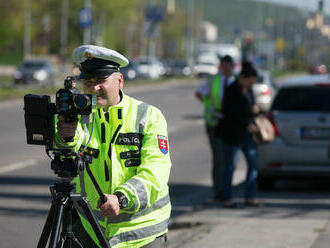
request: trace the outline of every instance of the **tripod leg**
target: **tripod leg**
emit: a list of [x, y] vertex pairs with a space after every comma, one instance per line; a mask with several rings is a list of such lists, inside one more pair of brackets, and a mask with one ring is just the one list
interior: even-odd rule
[[[57, 248], [67, 248], [72, 246], [68, 246], [67, 247], [66, 242], [68, 242], [68, 240], [63, 240], [63, 239], [58, 243]], [[78, 241], [75, 237], [73, 241], [79, 246], [74, 246], [74, 248], [76, 247], [83, 248], [84, 248], [79, 241]], [[71, 245], [70, 243], [69, 245]]]
[[99, 226], [95, 217], [93, 214], [91, 209], [86, 199], [84, 198], [82, 198], [76, 202], [82, 207], [85, 214], [87, 218], [93, 229], [93, 230], [97, 237], [100, 244], [101, 244], [102, 248], [111, 248], [110, 244]]
[[55, 208], [54, 204], [56, 203], [52, 202], [51, 207], [48, 214], [46, 221], [44, 225], [44, 227], [38, 243], [37, 248], [45, 248], [47, 244], [49, 237], [51, 229], [51, 226], [53, 222]]
[[52, 231], [50, 240], [49, 244], [49, 248], [56, 248], [59, 235], [60, 228], [61, 224], [62, 217], [63, 215], [64, 203], [61, 202], [56, 204], [55, 213], [54, 218]]
[[[83, 248], [74, 235], [72, 228], [72, 219], [73, 211], [72, 213], [73, 207], [73, 203], [70, 201], [68, 201], [64, 208], [63, 217], [62, 231], [60, 241], [57, 246], [57, 248], [68, 248], [79, 247]], [[79, 246], [74, 246], [74, 244], [76, 244]]]

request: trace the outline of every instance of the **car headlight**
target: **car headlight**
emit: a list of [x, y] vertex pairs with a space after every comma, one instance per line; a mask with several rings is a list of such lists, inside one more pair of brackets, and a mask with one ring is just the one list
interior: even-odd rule
[[41, 81], [45, 80], [47, 77], [47, 72], [44, 70], [39, 70], [35, 72], [34, 71], [33, 77], [38, 80]]

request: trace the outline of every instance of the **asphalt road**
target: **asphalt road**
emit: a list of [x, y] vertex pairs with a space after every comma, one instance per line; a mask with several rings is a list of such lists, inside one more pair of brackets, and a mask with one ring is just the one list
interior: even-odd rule
[[[0, 158], [0, 248], [19, 247], [31, 248], [36, 247], [50, 204], [50, 197], [48, 185], [57, 180], [50, 168], [50, 162], [42, 146], [26, 145], [25, 133], [23, 103], [20, 99], [0, 104]], [[176, 219], [197, 209], [208, 207], [207, 201], [211, 197], [210, 176], [210, 154], [202, 120], [202, 105], [194, 98], [193, 93], [200, 81], [196, 80], [180, 80], [154, 86], [149, 85], [145, 86], [130, 87], [125, 90], [127, 94], [156, 106], [162, 110], [168, 122], [170, 150], [173, 165], [170, 180], [171, 199], [173, 206], [172, 216], [173, 220], [170, 234], [176, 242], [181, 239], [180, 243], [188, 242], [189, 236], [180, 234], [185, 233], [194, 233], [194, 226], [188, 224], [180, 226], [175, 224]], [[225, 212], [226, 217], [238, 219], [259, 216], [268, 216], [274, 219], [278, 213], [282, 216], [279, 221], [285, 223], [286, 219], [293, 216], [302, 218], [301, 226], [308, 225], [308, 219], [321, 220], [326, 224], [329, 217], [329, 210], [330, 186], [328, 182], [287, 182], [283, 181], [278, 184], [276, 191], [268, 193], [260, 193], [260, 197], [267, 203], [266, 208], [260, 212]], [[235, 175], [235, 181], [237, 185], [235, 195], [241, 197], [242, 193], [240, 182], [244, 177], [244, 163], [242, 159]], [[288, 234], [294, 235], [295, 230], [287, 230]], [[211, 207], [222, 208], [218, 204]], [[175, 245], [172, 241], [172, 247], [181, 247]], [[316, 230], [321, 234], [323, 230]], [[277, 210], [273, 215], [273, 209]], [[236, 242], [234, 237], [232, 242]]]

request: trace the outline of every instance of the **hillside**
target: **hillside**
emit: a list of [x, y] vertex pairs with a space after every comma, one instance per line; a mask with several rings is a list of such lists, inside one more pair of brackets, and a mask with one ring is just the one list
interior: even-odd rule
[[[219, 34], [221, 40], [231, 40], [235, 35], [235, 30], [241, 34], [247, 32], [254, 32], [263, 28], [267, 28], [265, 25], [265, 19], [270, 18], [274, 20], [274, 26], [272, 27], [274, 30], [279, 29], [284, 25], [289, 23], [301, 21], [304, 16], [309, 14], [301, 10], [291, 7], [267, 3], [256, 2], [252, 0], [195, 0], [197, 13], [203, 16], [203, 20], [210, 21], [218, 26]], [[177, 0], [180, 5], [182, 6], [186, 5], [187, 0]]]

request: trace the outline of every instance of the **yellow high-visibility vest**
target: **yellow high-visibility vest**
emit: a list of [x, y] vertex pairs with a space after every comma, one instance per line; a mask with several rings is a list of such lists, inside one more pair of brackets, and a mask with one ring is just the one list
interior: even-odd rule
[[[119, 191], [128, 198], [128, 207], [120, 210], [119, 215], [113, 218], [105, 218], [97, 207], [99, 196], [87, 173], [82, 176], [77, 176], [74, 180], [76, 184], [77, 191], [87, 195], [87, 199], [100, 225], [109, 240], [111, 247], [141, 247], [151, 242], [157, 237], [167, 232], [171, 208], [168, 185], [171, 164], [168, 145], [166, 120], [162, 114], [157, 108], [127, 96], [121, 92], [123, 97], [119, 104], [109, 107], [109, 123], [106, 119], [102, 108], [97, 108], [94, 131], [89, 146], [99, 153], [90, 166], [92, 172], [101, 188], [103, 193], [112, 194]], [[87, 133], [80, 121], [73, 142], [63, 143], [56, 133], [55, 138], [56, 147], [71, 147], [76, 151], [88, 141]], [[78, 210], [80, 218], [84, 227], [94, 241], [98, 244], [97, 238], [82, 211]], [[89, 134], [92, 127], [92, 120], [88, 125]]]
[[[222, 77], [218, 74], [214, 76], [213, 77], [212, 84], [210, 88], [211, 88], [209, 94], [203, 97], [204, 109], [204, 118], [207, 124], [208, 125], [214, 127], [218, 124], [219, 118], [221, 114], [222, 100], [222, 91], [223, 87], [221, 84]], [[232, 76], [228, 78], [230, 83], [234, 80], [234, 76]]]

